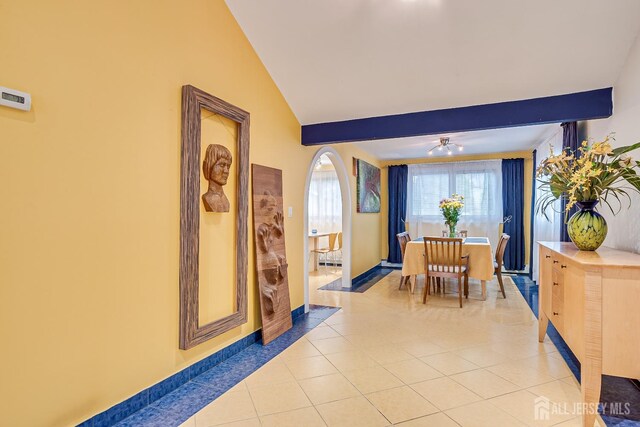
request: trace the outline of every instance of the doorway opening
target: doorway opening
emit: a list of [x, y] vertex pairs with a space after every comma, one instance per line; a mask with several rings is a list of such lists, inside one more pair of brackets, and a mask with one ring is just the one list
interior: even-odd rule
[[336, 151], [329, 147], [323, 147], [315, 155], [309, 167], [305, 188], [304, 211], [304, 246], [305, 262], [304, 273], [305, 311], [308, 311], [311, 290], [333, 283], [345, 288], [351, 288], [351, 197], [346, 166]]

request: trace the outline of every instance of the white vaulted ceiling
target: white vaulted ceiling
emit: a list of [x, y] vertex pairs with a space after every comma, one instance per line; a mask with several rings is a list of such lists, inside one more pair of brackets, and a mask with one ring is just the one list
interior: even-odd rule
[[570, 93], [612, 86], [640, 29], [640, 1], [636, 0], [336, 0], [226, 0], [227, 4], [300, 122], [306, 124], [473, 105]]

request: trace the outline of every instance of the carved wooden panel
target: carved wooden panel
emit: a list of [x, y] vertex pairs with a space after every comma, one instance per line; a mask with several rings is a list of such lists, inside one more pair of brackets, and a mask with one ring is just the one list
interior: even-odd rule
[[[182, 127], [181, 162], [180, 269], [179, 273], [180, 291], [180, 349], [188, 349], [247, 322], [247, 265], [249, 146], [249, 113], [190, 85], [185, 85], [182, 89]], [[203, 325], [199, 325], [199, 235], [201, 192], [200, 186], [201, 158], [201, 109], [209, 110], [237, 123], [237, 177], [236, 242], [236, 262], [235, 266], [236, 286], [235, 313]]]
[[285, 243], [282, 186], [282, 170], [252, 164], [253, 210], [255, 238], [256, 264], [262, 322], [262, 334], [263, 344], [267, 344], [292, 327], [291, 310], [289, 295], [286, 252]]

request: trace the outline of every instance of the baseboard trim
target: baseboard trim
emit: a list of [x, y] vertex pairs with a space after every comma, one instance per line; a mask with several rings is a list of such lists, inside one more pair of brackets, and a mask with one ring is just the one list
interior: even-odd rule
[[[111, 426], [126, 418], [158, 400], [199, 375], [233, 356], [255, 343], [261, 341], [261, 328], [250, 334], [176, 373], [148, 388], [102, 412], [79, 424], [78, 427], [94, 427]], [[292, 320], [304, 314], [304, 305], [303, 305], [291, 311]]]
[[377, 273], [382, 267], [381, 262], [368, 270], [353, 278], [351, 286], [353, 287], [357, 287], [368, 281], [371, 277], [377, 274]]

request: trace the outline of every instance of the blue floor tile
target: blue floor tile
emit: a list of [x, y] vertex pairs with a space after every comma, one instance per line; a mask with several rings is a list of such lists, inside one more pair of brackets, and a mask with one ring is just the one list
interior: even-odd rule
[[152, 406], [148, 406], [115, 425], [118, 427], [177, 427], [187, 419], [181, 420], [173, 414], [165, 412]]
[[192, 381], [190, 381], [152, 404], [151, 407], [155, 408], [174, 415], [176, 420], [183, 422], [225, 392], [222, 387], [211, 387]]
[[337, 279], [330, 283], [319, 288], [319, 290], [326, 290], [348, 292], [364, 293], [378, 282], [396, 269], [385, 267], [378, 267], [362, 277], [352, 282], [352, 287], [348, 288], [342, 288], [342, 278]]
[[[283, 351], [309, 331], [339, 310], [339, 308], [311, 305], [309, 313], [298, 316], [294, 319], [292, 328], [265, 346], [260, 342], [255, 342], [241, 351], [237, 351], [240, 346], [234, 347], [226, 353], [221, 353], [223, 361], [193, 377], [189, 381], [140, 410], [122, 421], [114, 419], [111, 425], [118, 421], [117, 426], [178, 426], [218, 397], [237, 384]], [[159, 396], [177, 382], [185, 380], [185, 376], [181, 375], [164, 381], [150, 389]], [[197, 369], [202, 370], [204, 365], [199, 365]], [[247, 339], [255, 340], [254, 336]], [[224, 355], [229, 357], [224, 360]], [[191, 373], [196, 371], [184, 371]]]

